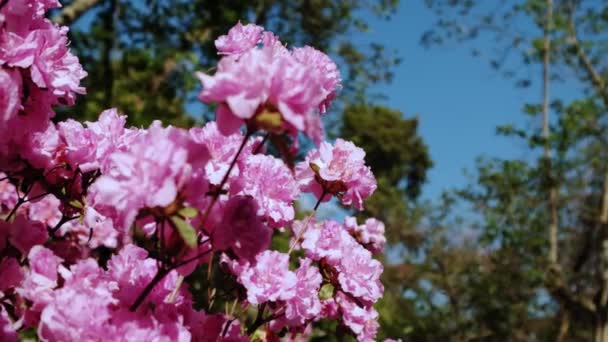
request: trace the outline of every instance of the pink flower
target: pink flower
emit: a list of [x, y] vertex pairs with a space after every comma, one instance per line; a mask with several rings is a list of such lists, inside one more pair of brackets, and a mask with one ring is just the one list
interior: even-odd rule
[[383, 295], [383, 286], [380, 280], [380, 276], [383, 270], [382, 264], [378, 261], [372, 258], [371, 253], [360, 246], [356, 244], [356, 248], [352, 248], [348, 253], [344, 253], [342, 258], [336, 268], [339, 272], [338, 281], [342, 289], [350, 294], [367, 302], [375, 302]]
[[132, 303], [149, 282], [155, 276], [157, 269], [157, 263], [152, 259], [147, 258], [148, 252], [141, 248], [130, 244], [123, 247], [119, 253], [111, 258], [108, 264], [107, 270], [109, 278], [117, 282], [119, 289], [115, 296], [128, 306]]
[[5, 292], [9, 289], [17, 287], [21, 282], [24, 278], [23, 272], [19, 264], [15, 258], [9, 257], [3, 260], [0, 264], [0, 292]]
[[239, 21], [235, 26], [230, 29], [227, 35], [223, 35], [214, 41], [219, 54], [226, 55], [239, 55], [247, 51], [256, 47], [262, 36], [263, 27], [252, 24], [242, 25]]
[[0, 59], [4, 60], [9, 67], [29, 68], [31, 79], [38, 88], [49, 89], [51, 94], [57, 98], [61, 99], [64, 104], [74, 104], [76, 94], [85, 94], [85, 89], [79, 86], [80, 80], [87, 75], [76, 57], [69, 52], [67, 37], [68, 27], [59, 28], [49, 21], [42, 21], [37, 28], [29, 32], [24, 36], [8, 33], [5, 39], [5, 49], [0, 51]]
[[256, 203], [252, 198], [243, 196], [234, 196], [229, 199], [225, 206], [221, 222], [215, 226], [212, 232], [212, 241], [213, 245], [216, 250], [232, 250], [238, 257], [248, 261], [254, 261], [255, 256], [269, 247], [271, 238], [271, 231], [262, 221], [258, 214], [258, 207]]
[[63, 122], [58, 123], [58, 127], [59, 133], [63, 141], [66, 145], [65, 152], [66, 159], [73, 169], [80, 168], [84, 173], [98, 168], [96, 157], [96, 148], [97, 136], [91, 131], [84, 128], [81, 123], [70, 119]]
[[312, 260], [302, 258], [300, 261], [300, 266], [296, 273], [297, 280], [296, 289], [296, 293], [294, 297], [286, 301], [285, 318], [293, 325], [302, 325], [308, 320], [315, 318], [321, 311], [321, 304], [319, 298], [319, 289], [322, 281], [322, 277], [317, 267], [311, 266]]
[[252, 304], [260, 304], [267, 301], [288, 300], [294, 297], [296, 293], [297, 278], [295, 273], [289, 270], [289, 256], [280, 252], [267, 250], [257, 255], [255, 265], [246, 265], [238, 277], [239, 282], [247, 289], [247, 301]]
[[[18, 198], [15, 186], [7, 179], [4, 179], [6, 176], [6, 174], [0, 171], [0, 178], [5, 180], [0, 180], [0, 213], [6, 213], [6, 214], [12, 210], [16, 204], [18, 200]], [[0, 240], [0, 251], [2, 248], [2, 243]]]
[[22, 87], [21, 75], [17, 69], [6, 69], [0, 66], [0, 128], [2, 128], [6, 122], [17, 114], [21, 107]]
[[373, 218], [368, 218], [363, 225], [358, 225], [355, 217], [347, 217], [345, 220], [345, 226], [349, 233], [354, 236], [356, 240], [373, 253], [381, 253], [386, 242], [385, 234], [385, 226], [383, 222]]
[[[110, 279], [118, 284], [118, 290], [114, 293], [114, 297], [121, 301], [124, 307], [128, 307], [132, 305], [138, 296], [154, 277], [158, 270], [157, 261], [148, 257], [148, 252], [142, 248], [129, 244], [122, 248], [119, 254], [112, 257], [108, 263], [108, 269], [107, 274]], [[164, 302], [166, 297], [172, 293], [175, 287], [177, 276], [177, 271], [170, 271], [154, 288], [146, 300], [138, 309], [145, 313], [150, 306], [145, 303], [152, 303], [158, 306]], [[184, 301], [183, 294], [180, 292], [175, 302], [180, 303]]]
[[[196, 143], [204, 145], [208, 149], [210, 156], [208, 163], [205, 166], [205, 171], [210, 183], [218, 186], [226, 173], [244, 138], [240, 132], [229, 135], [224, 135], [220, 133], [215, 122], [210, 122], [201, 128], [192, 128], [189, 132], [191, 137]], [[252, 153], [253, 145], [250, 143], [245, 146], [238, 159], [243, 160]], [[232, 170], [229, 179], [230, 180], [240, 175], [240, 163], [237, 163]]]
[[[352, 205], [361, 211], [363, 207], [363, 200], [368, 197], [375, 191], [377, 184], [370, 168], [366, 166], [364, 161], [365, 153], [362, 149], [357, 147], [352, 143], [338, 138], [333, 146], [327, 142], [323, 142], [318, 149], [313, 150], [308, 153], [305, 160], [296, 166], [296, 177], [303, 191], [313, 192], [319, 199], [324, 193], [338, 196], [343, 204], [348, 206]], [[322, 200], [329, 200], [330, 196], [325, 196]]]
[[18, 249], [21, 253], [25, 255], [29, 253], [30, 249], [36, 245], [44, 244], [48, 238], [47, 227], [44, 223], [37, 221], [32, 221], [21, 215], [20, 215], [10, 224], [9, 238], [9, 242]]
[[322, 81], [321, 83], [326, 95], [324, 100], [319, 104], [319, 110], [321, 113], [325, 113], [328, 107], [336, 96], [336, 91], [340, 84], [341, 80], [339, 69], [335, 63], [324, 53], [309, 46], [307, 46], [300, 48], [296, 48], [292, 50], [292, 54], [296, 60], [316, 70], [321, 75]]
[[53, 300], [42, 310], [38, 332], [39, 336], [45, 340], [65, 341], [72, 340], [94, 340], [109, 334], [112, 330], [108, 325], [108, 321], [112, 316], [110, 305], [116, 304], [117, 300], [112, 297], [116, 287], [116, 283], [108, 282], [104, 272], [93, 259], [85, 259], [72, 266], [69, 271], [64, 269], [62, 276], [66, 279], [64, 286], [53, 293]]
[[28, 254], [29, 270], [26, 274], [24, 280], [19, 288], [17, 288], [17, 292], [34, 303], [33, 310], [38, 312], [52, 300], [53, 289], [57, 286], [58, 276], [58, 269], [62, 261], [49, 249], [38, 245], [33, 247]]
[[295, 212], [294, 213], [293, 202], [298, 198], [299, 190], [291, 172], [287, 166], [280, 160], [271, 156], [261, 155], [251, 155], [244, 159], [242, 170], [242, 175], [236, 181], [231, 184], [231, 193], [251, 196], [258, 203], [259, 207], [258, 214], [266, 218], [270, 227], [281, 227], [293, 220]]
[[306, 255], [314, 260], [318, 260], [325, 259], [331, 265], [338, 265], [342, 259], [356, 247], [360, 247], [356, 242], [339, 223], [331, 220], [328, 220], [318, 224], [309, 226], [303, 235], [303, 240], [301, 244], [302, 248], [306, 251]]
[[[89, 201], [94, 207], [98, 205], [107, 206], [114, 209], [116, 226], [126, 232], [133, 223], [138, 212], [144, 208], [165, 208], [175, 201], [179, 192], [186, 188], [191, 178], [192, 170], [202, 167], [207, 161], [207, 153], [205, 148], [191, 141], [186, 131], [172, 127], [162, 128], [159, 122], [154, 122], [150, 128], [135, 139], [127, 152], [118, 151], [110, 155], [110, 164], [108, 172], [102, 175], [92, 186], [89, 192]], [[108, 217], [110, 212], [98, 209]]]
[[375, 337], [379, 326], [378, 321], [378, 313], [372, 306], [366, 307], [360, 307], [345, 295], [341, 293], [337, 293], [336, 302], [340, 305], [342, 314], [342, 319], [345, 325], [350, 328], [353, 333], [357, 335], [357, 340], [361, 342], [371, 342], [375, 341]]
[[29, 203], [28, 208], [28, 216], [30, 220], [42, 222], [45, 226], [53, 227], [60, 221], [61, 217], [60, 205], [61, 203], [54, 195], [49, 194], [34, 202]]
[[125, 121], [125, 116], [119, 116], [116, 109], [110, 109], [101, 113], [97, 122], [86, 122], [87, 128], [83, 127], [79, 122], [70, 119], [58, 124], [58, 130], [61, 138], [65, 146], [65, 157], [73, 169], [79, 169], [85, 173], [99, 169], [103, 172], [108, 172], [109, 155], [116, 151], [127, 151], [129, 143], [129, 135], [132, 131], [124, 129]]
[[[193, 312], [186, 321], [193, 336], [193, 341], [204, 342], [244, 342], [249, 340], [241, 334], [241, 326], [238, 320], [234, 319], [231, 319], [223, 314], [207, 314], [203, 311]], [[227, 333], [223, 334], [225, 330]]]
[[7, 313], [4, 309], [0, 308], [0, 340], [6, 342], [18, 342], [18, 337], [17, 332], [10, 320]]
[[118, 340], [131, 342], [146, 341], [167, 341], [188, 342], [192, 340], [192, 336], [184, 324], [182, 316], [174, 312], [165, 313], [161, 312], [153, 315], [143, 315], [139, 313], [133, 313], [125, 309], [114, 312], [111, 319], [111, 323], [114, 330], [113, 334], [106, 338], [106, 340]]
[[308, 117], [317, 115], [314, 111], [325, 97], [319, 74], [310, 67], [298, 62], [290, 54], [274, 55], [272, 49], [251, 49], [236, 60], [225, 57], [218, 65], [218, 71], [212, 76], [201, 73], [197, 74], [204, 87], [199, 97], [203, 102], [220, 102], [217, 113], [218, 127], [223, 134], [229, 134], [236, 131], [244, 121], [255, 127], [276, 133], [296, 131], [302, 131], [307, 134], [317, 136], [319, 127]]
[[35, 167], [49, 170], [57, 165], [61, 144], [60, 138], [57, 130], [53, 122], [47, 121], [45, 127], [37, 131], [31, 131], [21, 146], [20, 154], [24, 157]]
[[73, 220], [68, 222], [62, 226], [60, 231], [61, 235], [72, 234], [76, 237], [79, 244], [86, 246], [92, 249], [102, 246], [110, 248], [116, 248], [121, 235], [118, 230], [115, 229], [113, 221], [109, 218], [101, 214], [94, 208], [90, 206], [86, 208], [83, 220]]

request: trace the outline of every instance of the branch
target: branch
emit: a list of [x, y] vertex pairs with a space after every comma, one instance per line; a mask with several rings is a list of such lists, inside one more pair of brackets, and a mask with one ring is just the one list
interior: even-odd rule
[[568, 24], [569, 41], [574, 48], [579, 62], [582, 66], [587, 76], [591, 81], [597, 93], [602, 99], [604, 104], [608, 109], [608, 90], [604, 81], [600, 74], [598, 73], [590, 59], [578, 40], [577, 30], [574, 21], [572, 17], [573, 9], [570, 9], [571, 12]]
[[578, 298], [567, 289], [561, 281], [558, 281], [556, 285], [550, 289], [551, 294], [575, 317], [578, 317], [585, 321], [592, 321], [597, 309], [596, 305], [589, 298]]
[[547, 170], [546, 171], [549, 182], [549, 191], [548, 202], [550, 218], [548, 233], [549, 245], [549, 251], [548, 260], [551, 265], [556, 265], [558, 262], [558, 225], [557, 198], [558, 192], [552, 176], [551, 164], [549, 110], [550, 67], [551, 33], [553, 25], [553, 0], [546, 0], [547, 7], [544, 28], [543, 64], [542, 68], [543, 80], [543, 88], [542, 92], [543, 102], [542, 106], [543, 118], [543, 122], [542, 135], [545, 140], [544, 145], [544, 156], [546, 163]]
[[83, 14], [97, 5], [102, 1], [100, 0], [76, 0], [68, 6], [64, 7], [59, 15], [53, 18], [54, 22], [60, 25], [70, 25], [83, 15]]

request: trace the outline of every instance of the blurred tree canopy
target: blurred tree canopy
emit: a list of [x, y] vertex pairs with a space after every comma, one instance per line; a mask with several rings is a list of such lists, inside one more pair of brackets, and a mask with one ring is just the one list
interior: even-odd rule
[[238, 21], [256, 23], [275, 33], [289, 45], [310, 45], [333, 55], [342, 69], [344, 87], [341, 98], [359, 102], [365, 99], [369, 84], [391, 80], [392, 67], [400, 61], [394, 52], [381, 45], [356, 46], [350, 38], [369, 29], [361, 14], [369, 12], [386, 19], [396, 10], [398, 0], [366, 1], [348, 1], [310, 0], [288, 1], [271, 0], [257, 1], [160, 0], [148, 1], [90, 0], [61, 1], [64, 7], [54, 13], [54, 20], [70, 25], [71, 45], [90, 75], [83, 81], [89, 92], [68, 115], [90, 119], [96, 117], [103, 108], [116, 107], [129, 114], [130, 123], [148, 125], [154, 118], [180, 125], [191, 125], [194, 117], [199, 117], [204, 110], [186, 105], [195, 101], [196, 91], [200, 86], [193, 76], [195, 71], [209, 70], [218, 60], [213, 40], [225, 33]]
[[[425, 290], [430, 289], [436, 299], [428, 314], [449, 324], [437, 324], [436, 336], [447, 336], [459, 340], [509, 340], [608, 341], [608, 134], [608, 61], [605, 57], [608, 46], [608, 3], [590, 0], [525, 0], [492, 2], [464, 0], [426, 0], [427, 6], [436, 13], [437, 21], [420, 40], [423, 45], [429, 47], [457, 42], [459, 47], [469, 46], [474, 57], [486, 60], [492, 68], [519, 87], [539, 92], [539, 103], [522, 103], [522, 111], [532, 124], [524, 127], [509, 125], [498, 127], [497, 134], [524, 142], [530, 150], [526, 159], [483, 158], [479, 160], [470, 185], [446, 196], [445, 206], [434, 209], [447, 215], [433, 214], [439, 220], [427, 220], [425, 228], [429, 238], [424, 244], [425, 256], [419, 267], [433, 270]], [[566, 81], [580, 89], [578, 98], [568, 100], [552, 96], [552, 86]], [[470, 238], [460, 241], [455, 237], [468, 229], [474, 233]], [[471, 214], [459, 215], [463, 207]], [[491, 48], [479, 49], [490, 41]]]

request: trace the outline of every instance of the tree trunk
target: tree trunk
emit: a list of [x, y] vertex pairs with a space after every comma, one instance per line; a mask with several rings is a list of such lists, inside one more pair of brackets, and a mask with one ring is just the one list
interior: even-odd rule
[[594, 323], [594, 342], [608, 342], [608, 320], [605, 313], [600, 313], [597, 317]]

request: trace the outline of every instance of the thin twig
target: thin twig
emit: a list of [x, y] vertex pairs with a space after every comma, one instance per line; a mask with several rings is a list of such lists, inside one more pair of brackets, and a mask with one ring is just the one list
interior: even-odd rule
[[314, 217], [315, 217], [317, 210], [324, 198], [327, 194], [327, 191], [324, 189], [321, 196], [320, 197], [316, 203], [314, 207], [312, 212], [310, 214], [306, 219], [304, 226], [298, 233], [295, 240], [294, 241], [290, 246], [288, 253], [288, 255], [290, 255], [303, 236], [307, 229], [310, 223], [310, 220]]

